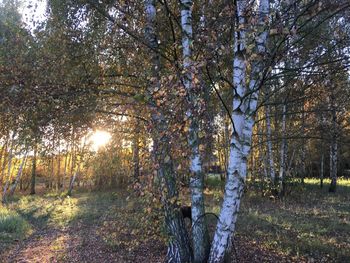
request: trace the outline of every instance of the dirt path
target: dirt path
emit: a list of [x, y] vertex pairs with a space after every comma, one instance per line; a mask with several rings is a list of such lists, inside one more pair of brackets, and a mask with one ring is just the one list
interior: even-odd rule
[[[116, 262], [151, 263], [163, 262], [163, 256], [165, 252], [165, 246], [156, 242], [149, 242], [136, 248], [122, 247], [118, 249], [112, 249], [108, 247], [98, 234], [98, 227], [89, 225], [76, 224], [68, 228], [58, 229], [49, 228], [38, 230], [29, 237], [13, 246], [3, 257], [0, 257], [0, 262], [9, 263], [15, 262], [18, 263], [36, 263], [73, 262], [99, 263]], [[232, 258], [238, 260], [238, 262], [295, 262], [295, 260], [271, 253], [271, 251], [263, 251], [246, 240], [240, 238], [236, 240], [235, 252]]]
[[18, 263], [31, 263], [66, 262], [94, 262], [98, 263], [111, 262], [162, 262], [164, 253], [164, 245], [155, 243], [147, 245], [144, 244], [136, 248], [130, 248], [112, 249], [106, 245], [98, 234], [98, 228], [93, 226], [76, 224], [66, 229], [42, 229], [38, 230], [26, 239], [16, 244], [4, 255], [0, 257], [0, 262], [9, 263], [15, 262]]
[[[81, 193], [72, 198], [63, 199], [55, 197], [36, 197], [28, 201], [24, 207], [14, 204], [12, 208], [25, 218], [32, 227], [33, 231], [31, 235], [25, 239], [16, 243], [6, 249], [5, 253], [0, 252], [0, 263], [33, 263], [70, 262], [102, 263], [106, 262], [135, 263], [152, 263], [163, 262], [166, 251], [166, 247], [157, 234], [155, 226], [161, 224], [159, 220], [151, 221], [153, 218], [144, 218], [142, 207], [138, 207], [138, 202], [125, 201], [125, 196], [117, 194], [112, 193]], [[296, 257], [281, 254], [278, 250], [269, 249], [263, 246], [264, 239], [246, 233], [238, 233], [235, 238], [234, 249], [232, 253], [232, 259], [240, 263], [251, 262], [309, 262], [306, 258], [300, 256]], [[214, 220], [210, 231], [214, 234], [215, 226]]]
[[53, 229], [46, 229], [37, 231], [26, 239], [20, 242], [11, 249], [5, 256], [5, 258], [1, 259], [6, 261], [4, 262], [18, 262], [22, 263], [27, 262], [55, 262], [54, 259], [59, 258], [62, 250], [57, 248], [61, 240], [63, 242], [67, 237], [67, 231], [63, 230]]

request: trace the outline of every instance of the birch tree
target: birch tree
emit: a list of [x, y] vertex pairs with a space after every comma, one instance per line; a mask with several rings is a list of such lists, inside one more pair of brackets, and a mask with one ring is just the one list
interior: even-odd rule
[[224, 262], [225, 254], [231, 249], [232, 236], [234, 232], [242, 194], [245, 181], [247, 174], [247, 159], [251, 146], [251, 139], [254, 122], [254, 113], [256, 109], [260, 85], [262, 79], [260, 74], [263, 70], [262, 60], [266, 55], [266, 45], [268, 33], [266, 27], [269, 20], [269, 0], [263, 0], [259, 1], [258, 12], [258, 32], [256, 38], [255, 46], [257, 55], [250, 63], [251, 71], [248, 83], [247, 82], [247, 65], [245, 59], [247, 55], [247, 19], [245, 14], [252, 5], [250, 1], [242, 0], [236, 0], [236, 20], [234, 42], [233, 83], [235, 89], [235, 93], [233, 101], [233, 107], [232, 118], [234, 122], [234, 128], [231, 139], [229, 162], [225, 187], [224, 198], [215, 234], [210, 253], [209, 262]]
[[336, 192], [337, 174], [338, 152], [338, 130], [339, 128], [337, 124], [337, 117], [335, 101], [335, 96], [333, 91], [332, 89], [330, 96], [330, 109], [331, 113], [330, 130], [331, 130], [330, 135], [330, 147], [329, 158], [330, 162], [329, 166], [331, 182], [329, 189], [329, 192]]
[[14, 141], [15, 133], [13, 133], [13, 134], [11, 137], [11, 142], [10, 149], [8, 155], [7, 173], [7, 177], [5, 179], [5, 184], [3, 189], [2, 202], [5, 203], [6, 203], [6, 198], [7, 190], [10, 184], [11, 178], [12, 161], [13, 157], [14, 143], [15, 143]]
[[286, 130], [286, 122], [287, 108], [287, 104], [286, 100], [283, 101], [282, 110], [282, 124], [281, 130], [282, 138], [280, 152], [280, 158], [279, 177], [279, 196], [283, 196], [285, 191], [284, 187], [285, 183], [286, 165], [287, 157], [287, 149]]
[[[151, 117], [155, 132], [154, 137], [154, 155], [158, 167], [157, 172], [165, 189], [163, 190], [162, 201], [165, 213], [165, 223], [170, 238], [168, 246], [167, 257], [167, 262], [192, 262], [189, 241], [186, 228], [185, 230], [184, 220], [176, 203], [178, 196], [176, 188], [176, 182], [175, 175], [171, 153], [169, 146], [169, 139], [167, 136], [167, 123], [164, 115], [162, 114], [161, 109], [156, 109], [155, 104], [151, 110]], [[154, 0], [144, 0], [144, 4], [146, 17], [145, 36], [148, 44], [152, 49], [150, 58], [151, 64], [152, 83], [149, 88], [148, 93], [152, 95], [157, 90], [159, 90], [160, 80], [159, 72], [161, 68], [158, 43], [155, 27], [156, 19], [156, 8]]]
[[192, 17], [192, 10], [193, 0], [181, 0], [181, 22], [183, 34], [182, 38], [183, 58], [183, 69], [184, 73], [183, 82], [188, 93], [189, 107], [186, 113], [189, 120], [189, 137], [188, 141], [191, 152], [190, 161], [190, 170], [191, 176], [190, 181], [192, 212], [192, 231], [194, 262], [206, 262], [209, 252], [209, 240], [205, 218], [204, 196], [203, 192], [204, 184], [204, 177], [202, 169], [201, 157], [199, 150], [199, 121], [196, 112], [196, 106], [199, 107], [198, 92], [198, 87], [195, 86], [197, 82], [194, 75], [194, 67], [192, 59], [193, 34]]
[[12, 186], [11, 186], [9, 195], [11, 196], [13, 195], [20, 180], [27, 161], [28, 152], [26, 151], [23, 158], [22, 157], [22, 161], [16, 176], [15, 181]]
[[271, 119], [271, 111], [270, 106], [268, 103], [266, 106], [265, 104], [265, 108], [266, 128], [266, 134], [267, 140], [266, 138], [267, 150], [267, 158], [269, 167], [269, 174], [272, 188], [275, 188], [276, 178], [275, 168], [274, 159], [272, 140], [272, 136]]

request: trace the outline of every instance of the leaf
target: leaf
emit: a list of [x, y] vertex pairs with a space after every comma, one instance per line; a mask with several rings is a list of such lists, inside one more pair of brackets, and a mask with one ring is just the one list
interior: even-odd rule
[[171, 156], [167, 155], [164, 160], [165, 163], [169, 163], [170, 159], [170, 157]]

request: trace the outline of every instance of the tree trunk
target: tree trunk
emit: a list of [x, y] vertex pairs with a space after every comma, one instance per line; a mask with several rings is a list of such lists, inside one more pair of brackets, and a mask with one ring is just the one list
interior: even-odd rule
[[[235, 127], [234, 127], [231, 140], [229, 163], [225, 188], [224, 199], [212, 245], [209, 259], [209, 263], [219, 263], [223, 262], [225, 258], [225, 254], [229, 253], [232, 246], [232, 240], [244, 185], [247, 174], [247, 160], [251, 147], [251, 140], [254, 122], [254, 113], [257, 107], [258, 93], [262, 81], [260, 75], [263, 70], [262, 60], [266, 54], [266, 44], [268, 31], [258, 32], [256, 39], [257, 58], [251, 62], [251, 74], [248, 89], [246, 86], [246, 34], [245, 29], [246, 23], [245, 16], [248, 6], [247, 1], [243, 1], [237, 0], [236, 10], [237, 16], [235, 39], [233, 82], [233, 86], [236, 87], [235, 94], [233, 101], [233, 111], [232, 116]], [[261, 0], [259, 3], [259, 16], [258, 21], [259, 27], [264, 28], [268, 22], [269, 8], [269, 0]]]
[[323, 186], [324, 172], [324, 153], [322, 152], [321, 158], [320, 173], [320, 187], [322, 190]]
[[193, 226], [192, 224], [192, 243], [195, 263], [204, 262], [207, 260], [209, 253], [209, 238], [205, 218], [204, 195], [203, 191], [204, 185], [204, 177], [199, 149], [199, 139], [198, 135], [199, 129], [198, 115], [194, 105], [198, 105], [199, 96], [196, 93], [196, 87], [194, 87], [194, 78], [191, 43], [193, 43], [192, 14], [192, 10], [193, 0], [181, 0], [181, 22], [183, 34], [182, 35], [183, 61], [183, 67], [184, 71], [183, 82], [188, 93], [189, 107], [186, 114], [189, 119], [189, 128], [188, 141], [191, 152], [190, 161], [190, 169], [191, 177], [190, 181], [191, 197], [192, 204], [191, 209]]
[[7, 169], [8, 167], [7, 177], [5, 181], [5, 185], [3, 190], [2, 201], [4, 203], [6, 203], [6, 196], [7, 190], [10, 184], [11, 178], [12, 159], [13, 158], [12, 154], [13, 148], [13, 137], [12, 140], [9, 153], [8, 154], [8, 164]]
[[258, 150], [259, 154], [258, 158], [260, 163], [260, 165], [258, 169], [258, 174], [261, 175], [260, 186], [261, 193], [262, 197], [265, 196], [265, 181], [268, 180], [268, 173], [267, 168], [268, 166], [265, 154], [264, 155], [263, 142], [263, 137], [262, 132], [263, 126], [262, 128], [259, 121], [256, 125], [257, 126], [258, 142]]
[[335, 140], [330, 147], [330, 173], [331, 183], [329, 188], [329, 192], [336, 192], [337, 180], [337, 143]]
[[225, 167], [225, 174], [227, 174], [228, 164], [229, 155], [230, 143], [230, 135], [229, 126], [230, 124], [228, 120], [227, 119], [229, 118], [225, 118], [225, 122], [224, 137], [224, 149]]
[[67, 175], [68, 159], [68, 155], [69, 147], [67, 144], [66, 151], [66, 152], [64, 156], [64, 168], [62, 180], [62, 188], [65, 188], [65, 182]]
[[[73, 172], [70, 179], [70, 182], [68, 191], [68, 195], [72, 195], [73, 188], [74, 186], [74, 182], [75, 182], [77, 177], [80, 172], [81, 168], [81, 163], [85, 162], [84, 161], [83, 157], [83, 153], [86, 145], [86, 140], [84, 140], [84, 142], [80, 151], [81, 157], [81, 158], [78, 163], [77, 159], [74, 164], [74, 166], [77, 166], [77, 168], [73, 175]], [[76, 150], [75, 155], [79, 149], [77, 146]], [[79, 179], [77, 182], [79, 188]], [[74, 167], [71, 168], [74, 169]]]
[[3, 161], [1, 169], [1, 173], [0, 184], [4, 181], [3, 180], [5, 173], [7, 161], [8, 155], [7, 153], [8, 149], [8, 143], [9, 139], [7, 136], [6, 140], [5, 145], [3, 148], [3, 152], [2, 157], [3, 155]]
[[135, 126], [133, 139], [132, 152], [133, 156], [132, 157], [133, 169], [133, 173], [134, 179], [138, 179], [140, 174], [139, 161], [139, 147], [140, 141], [139, 143], [140, 131], [140, 124], [138, 120], [136, 120]]
[[302, 138], [301, 155], [301, 182], [304, 183], [304, 179], [306, 175], [306, 142], [304, 136], [305, 138], [305, 104], [303, 99], [302, 104], [303, 102], [302, 109], [302, 125], [301, 129], [303, 140]]
[[269, 174], [271, 182], [272, 190], [275, 191], [276, 185], [276, 176], [275, 169], [273, 152], [272, 145], [272, 132], [271, 128], [270, 109], [270, 105], [266, 105], [265, 108], [266, 125], [267, 147], [267, 156], [269, 167]]
[[58, 139], [58, 154], [57, 158], [58, 158], [57, 166], [56, 185], [56, 190], [59, 191], [57, 190], [61, 189], [61, 175], [60, 171], [61, 167], [61, 154], [60, 143], [60, 139]]
[[31, 187], [30, 194], [33, 195], [35, 194], [36, 175], [37, 156], [37, 142], [35, 142], [33, 155], [32, 160], [32, 168], [31, 183]]
[[68, 195], [71, 196], [72, 194], [72, 192], [74, 184], [78, 171], [76, 171], [71, 178], [70, 181], [68, 192]]
[[10, 191], [9, 195], [12, 196], [14, 193], [16, 189], [18, 183], [21, 178], [22, 174], [23, 174], [23, 170], [26, 164], [27, 158], [27, 152], [26, 152], [19, 169], [14, 183], [11, 188]]
[[53, 134], [52, 143], [52, 151], [51, 155], [52, 153], [51, 162], [51, 169], [49, 179], [49, 189], [52, 189], [53, 188], [54, 174], [55, 155], [54, 153], [55, 147], [55, 134]]
[[283, 196], [285, 192], [284, 185], [285, 174], [286, 164], [287, 140], [286, 142], [286, 119], [287, 107], [286, 102], [285, 100], [283, 105], [282, 120], [282, 132], [281, 130], [282, 135], [282, 139], [280, 153], [280, 159], [279, 180], [279, 195], [282, 196]]
[[336, 109], [334, 104], [335, 102], [335, 98], [333, 92], [332, 93], [330, 97], [332, 118], [331, 135], [330, 156], [330, 173], [331, 183], [329, 188], [329, 192], [336, 192], [337, 180], [337, 168], [338, 154], [337, 133], [337, 122]]
[[[168, 129], [168, 125], [162, 112], [154, 106], [151, 110], [151, 118], [154, 129], [154, 133], [152, 137], [155, 139], [154, 144], [153, 155], [157, 165], [157, 173], [162, 183], [162, 199], [165, 215], [165, 222], [167, 231], [170, 238], [166, 259], [167, 262], [177, 263], [186, 262], [191, 262], [192, 260], [188, 235], [182, 215], [176, 202], [171, 200], [178, 200], [178, 194], [176, 190], [175, 177], [173, 163], [171, 156], [170, 144], [170, 140], [167, 134]], [[156, 14], [155, 0], [144, 0], [146, 18], [145, 35], [148, 45], [153, 49], [150, 57], [152, 68], [152, 77], [153, 83], [149, 87], [148, 91], [151, 97], [155, 90], [159, 88], [160, 84], [159, 72], [161, 63], [160, 62], [158, 42], [155, 30]], [[156, 105], [153, 100], [152, 98], [152, 104]]]

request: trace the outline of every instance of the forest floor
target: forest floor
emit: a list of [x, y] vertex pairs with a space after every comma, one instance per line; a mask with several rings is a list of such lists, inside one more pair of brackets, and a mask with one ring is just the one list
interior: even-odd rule
[[[137, 199], [129, 196], [124, 189], [115, 191], [93, 192], [84, 191], [75, 193], [71, 198], [61, 194], [42, 194], [34, 196], [20, 196], [13, 199], [7, 207], [0, 207], [0, 262], [135, 262], [162, 262], [166, 251], [165, 240], [162, 234], [161, 219], [149, 212], [148, 208]], [[234, 242], [233, 258], [240, 262], [350, 262], [350, 181], [342, 180], [336, 194], [327, 193], [327, 184], [321, 191], [314, 180], [307, 180], [305, 186], [296, 185], [285, 200], [274, 200], [260, 195], [250, 190], [245, 193], [237, 225], [237, 232]], [[208, 204], [211, 212], [218, 213], [221, 196], [220, 186], [216, 184], [206, 190]], [[215, 226], [215, 217], [208, 215], [209, 226]]]

